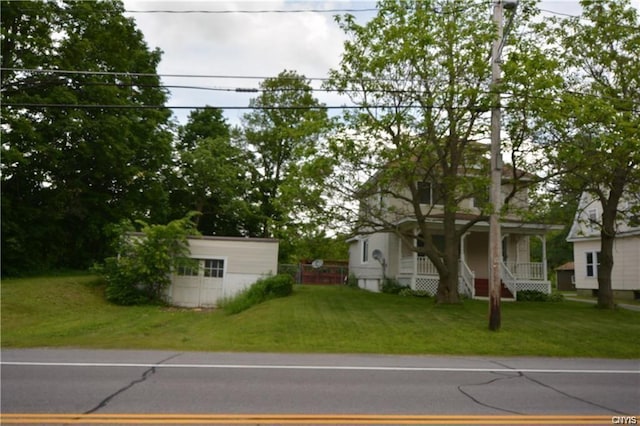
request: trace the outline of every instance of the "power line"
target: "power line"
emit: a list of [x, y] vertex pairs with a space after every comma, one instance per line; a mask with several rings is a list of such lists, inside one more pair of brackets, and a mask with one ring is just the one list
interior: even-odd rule
[[125, 13], [144, 14], [142, 13], [157, 14], [276, 14], [299, 13], [360, 13], [375, 12], [379, 9], [373, 8], [363, 8], [361, 9], [274, 9], [252, 10], [165, 10], [125, 10]]
[[[132, 77], [156, 77], [179, 78], [225, 79], [237, 79], [260, 80], [272, 79], [276, 76], [223, 75], [195, 74], [164, 74], [120, 71], [101, 71], [79, 70], [49, 69], [21, 68], [6, 68], [2, 67], [0, 71], [41, 73], [79, 75], [98, 75], [109, 76]], [[298, 76], [306, 80], [317, 81], [328, 81], [329, 77], [314, 77]], [[291, 79], [295, 79], [298, 77], [284, 77]]]
[[257, 106], [253, 105], [245, 106], [216, 106], [206, 105], [202, 106], [172, 105], [141, 105], [95, 104], [65, 104], [43, 103], [27, 103], [3, 102], [1, 107], [28, 108], [57, 108], [80, 109], [210, 109], [233, 110], [291, 110], [352, 109], [385, 109], [393, 108], [406, 109], [410, 108], [431, 109], [439, 109], [444, 107], [430, 106], [406, 105], [368, 105], [316, 106]]

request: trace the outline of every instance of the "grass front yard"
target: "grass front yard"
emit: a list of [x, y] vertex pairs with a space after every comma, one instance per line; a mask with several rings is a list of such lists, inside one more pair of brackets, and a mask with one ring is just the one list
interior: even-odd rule
[[95, 276], [69, 276], [2, 280], [1, 288], [1, 347], [58, 347], [156, 349], [191, 351], [228, 351], [423, 354], [630, 358], [640, 358], [640, 313], [624, 310], [602, 311], [590, 304], [568, 301], [557, 303], [523, 302], [502, 304], [502, 329], [498, 332], [487, 331], [487, 302], [470, 300], [455, 306], [436, 306], [432, 299], [370, 293], [345, 287], [296, 286], [292, 296], [269, 301], [236, 315], [228, 315], [218, 310], [191, 310], [155, 306], [121, 307], [107, 303], [103, 296], [104, 286]]

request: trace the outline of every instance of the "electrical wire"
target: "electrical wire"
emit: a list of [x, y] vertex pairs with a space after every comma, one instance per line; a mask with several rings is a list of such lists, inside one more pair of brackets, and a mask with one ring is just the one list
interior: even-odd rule
[[274, 9], [252, 10], [165, 10], [125, 10], [125, 13], [140, 14], [148, 13], [149, 14], [276, 14], [299, 13], [360, 13], [375, 12], [379, 9], [373, 8], [364, 8], [362, 9]]
[[[178, 78], [222, 79], [235, 79], [258, 80], [264, 80], [274, 78], [274, 76], [260, 76], [238, 75], [219, 75], [197, 74], [165, 74], [119, 71], [101, 71], [79, 70], [49, 69], [21, 68], [9, 68], [1, 67], [0, 71], [5, 72], [22, 72], [41, 73], [79, 75], [96, 75], [111, 76], [134, 77], [155, 77]], [[328, 77], [312, 77], [298, 76], [303, 79], [314, 81], [329, 81]], [[290, 79], [296, 79], [299, 77], [290, 77]]]

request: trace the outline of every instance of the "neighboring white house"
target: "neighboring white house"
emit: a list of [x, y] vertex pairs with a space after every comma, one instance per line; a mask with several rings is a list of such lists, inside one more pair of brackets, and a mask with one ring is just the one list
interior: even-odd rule
[[[596, 224], [601, 223], [602, 209], [600, 202], [596, 200], [588, 193], [583, 193], [579, 205], [572, 227], [567, 238], [573, 245], [575, 272], [575, 287], [579, 294], [588, 295], [597, 294], [598, 284], [597, 280], [601, 243], [600, 238], [600, 227]], [[614, 264], [612, 272], [612, 289], [615, 297], [628, 298], [640, 298], [640, 222], [630, 214], [626, 219], [617, 222], [617, 233], [614, 242], [613, 254]], [[623, 201], [620, 210], [628, 210], [629, 201]]]
[[[397, 232], [361, 232], [349, 239], [349, 273], [357, 279], [359, 287], [373, 291], [380, 291], [383, 277], [396, 279], [399, 283], [434, 295], [437, 291], [439, 276], [432, 262], [425, 256], [420, 255], [398, 236], [398, 232], [418, 236], [419, 230], [414, 214], [408, 205], [407, 198], [392, 198], [388, 195], [377, 194], [368, 202], [392, 207], [394, 217], [392, 222]], [[562, 229], [558, 226], [527, 222], [512, 214], [501, 220], [501, 230], [503, 251], [502, 274], [503, 288], [502, 297], [515, 298], [519, 290], [534, 290], [550, 293], [551, 289], [547, 268], [545, 234], [551, 229]], [[489, 225], [486, 220], [474, 224], [461, 238], [459, 260], [459, 292], [470, 297], [488, 297], [490, 265], [489, 246]], [[421, 187], [420, 204], [427, 217], [427, 222], [436, 245], [443, 240], [443, 206], [438, 205], [433, 184], [426, 183]], [[470, 198], [460, 202], [456, 223], [460, 228], [480, 215], [480, 209], [476, 207], [477, 200]], [[540, 239], [542, 250], [542, 262], [533, 262], [531, 258], [531, 238]], [[519, 192], [513, 202], [524, 208], [528, 208], [528, 198], [526, 189]], [[366, 216], [370, 206], [361, 204], [360, 214]], [[503, 195], [508, 194], [511, 188], [503, 183]], [[384, 265], [375, 257], [384, 257]], [[418, 245], [415, 239], [413, 246]]]
[[279, 246], [278, 240], [261, 238], [219, 237], [202, 236], [189, 238], [190, 257], [198, 260], [198, 268], [181, 268], [172, 275], [172, 283], [166, 292], [167, 301], [173, 305], [187, 307], [214, 307], [222, 297], [232, 296], [251, 285], [259, 279], [277, 273], [278, 250]]

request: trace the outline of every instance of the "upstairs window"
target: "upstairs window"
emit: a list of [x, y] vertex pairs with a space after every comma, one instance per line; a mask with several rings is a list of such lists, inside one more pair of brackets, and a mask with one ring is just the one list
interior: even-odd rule
[[597, 222], [598, 218], [598, 213], [597, 209], [593, 208], [588, 210], [587, 211], [587, 216], [590, 222]]
[[419, 182], [418, 185], [418, 195], [420, 204], [433, 205], [442, 203], [442, 192], [441, 188], [438, 184], [430, 182]]

